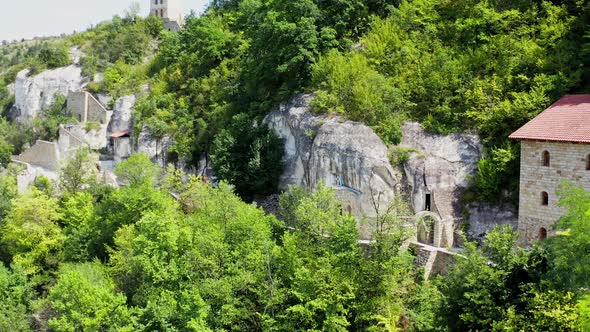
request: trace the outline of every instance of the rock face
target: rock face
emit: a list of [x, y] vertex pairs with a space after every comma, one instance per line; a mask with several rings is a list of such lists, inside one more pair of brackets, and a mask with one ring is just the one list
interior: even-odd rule
[[144, 126], [141, 131], [138, 138], [137, 143], [136, 152], [148, 154], [149, 158], [161, 165], [165, 166], [165, 156], [169, 147], [171, 146], [171, 141], [169, 137], [165, 137], [158, 140], [151, 136], [146, 126]]
[[[310, 112], [311, 95], [299, 95], [290, 102], [281, 106], [280, 110], [270, 113], [263, 121], [280, 137], [285, 140], [285, 170], [279, 185], [283, 189], [290, 185], [299, 185], [314, 188], [322, 181], [327, 185], [334, 188], [346, 211], [360, 218], [373, 218], [388, 207], [394, 197], [400, 178], [388, 162], [388, 149], [375, 133], [368, 127], [357, 122], [343, 121], [335, 117], [315, 116]], [[366, 238], [368, 231], [361, 226], [361, 232]]]
[[[433, 223], [429, 231], [423, 223], [418, 226], [418, 234], [420, 242], [441, 247], [452, 247], [455, 243], [455, 236], [456, 228], [465, 221], [463, 217], [464, 206], [461, 199], [471, 177], [475, 175], [477, 168], [477, 163], [482, 155], [483, 147], [478, 137], [474, 135], [461, 134], [441, 135], [426, 133], [420, 124], [410, 122], [403, 124], [401, 148], [408, 148], [411, 152], [409, 160], [404, 164], [405, 178], [405, 187], [411, 199], [413, 209], [417, 216], [430, 219]], [[430, 233], [432, 236], [423, 236]]]
[[109, 126], [109, 130], [111, 133], [115, 133], [130, 129], [131, 123], [132, 112], [135, 105], [136, 98], [133, 94], [128, 96], [123, 96], [116, 100], [111, 121]]
[[468, 239], [474, 241], [481, 241], [485, 239], [486, 233], [494, 229], [495, 226], [510, 225], [515, 231], [518, 227], [518, 216], [517, 209], [509, 204], [495, 205], [480, 203], [476, 205], [468, 205], [469, 219], [469, 226], [466, 233]]
[[[334, 189], [343, 204], [343, 209], [360, 219], [370, 220], [389, 207], [395, 196], [403, 191], [408, 192], [415, 214], [433, 217], [438, 224], [433, 229], [439, 233], [435, 237], [442, 246], [452, 246], [455, 221], [462, 217], [461, 196], [468, 184], [469, 178], [475, 174], [477, 162], [481, 158], [483, 147], [477, 136], [458, 134], [444, 136], [426, 133], [418, 123], [406, 123], [403, 127], [402, 147], [409, 148], [412, 152], [402, 171], [390, 165], [388, 149], [371, 128], [357, 122], [343, 121], [339, 117], [316, 116], [310, 110], [311, 95], [299, 95], [276, 111], [269, 114], [264, 121], [285, 143], [285, 170], [279, 182], [282, 190], [289, 185], [300, 185], [310, 188], [316, 187], [321, 180]], [[361, 226], [361, 233], [367, 238], [370, 230]]]
[[463, 210], [459, 200], [468, 185], [469, 178], [476, 174], [477, 162], [481, 159], [483, 147], [479, 139], [476, 135], [459, 134], [441, 135], [426, 133], [419, 123], [405, 123], [402, 128], [403, 136], [401, 146], [414, 150], [404, 168], [415, 213], [426, 210], [435, 212], [444, 220], [461, 218]]
[[15, 82], [15, 118], [20, 122], [34, 119], [44, 109], [50, 106], [54, 100], [54, 95], [58, 92], [67, 97], [69, 91], [81, 91], [84, 81], [81, 75], [81, 68], [73, 65], [46, 71], [34, 76], [28, 76], [29, 70], [24, 70], [18, 73]]

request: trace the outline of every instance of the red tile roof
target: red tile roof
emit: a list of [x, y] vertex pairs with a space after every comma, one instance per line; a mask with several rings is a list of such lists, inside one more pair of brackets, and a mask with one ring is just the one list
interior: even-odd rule
[[590, 94], [579, 95], [566, 95], [515, 132], [510, 137], [511, 139], [522, 140], [536, 140], [566, 142], [585, 143], [590, 143]]
[[129, 130], [125, 130], [120, 132], [114, 133], [110, 136], [113, 138], [128, 137], [129, 135]]

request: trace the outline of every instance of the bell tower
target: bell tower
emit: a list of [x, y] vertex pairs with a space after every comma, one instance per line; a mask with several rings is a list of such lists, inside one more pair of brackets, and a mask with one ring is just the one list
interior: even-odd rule
[[150, 0], [150, 16], [154, 16], [158, 17], [162, 19], [164, 23], [164, 28], [169, 31], [175, 31], [179, 30], [184, 23], [182, 0]]

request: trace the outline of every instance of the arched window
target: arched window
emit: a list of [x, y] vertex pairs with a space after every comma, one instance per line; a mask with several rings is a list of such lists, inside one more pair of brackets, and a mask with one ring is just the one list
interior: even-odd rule
[[547, 229], [545, 228], [540, 228], [539, 233], [538, 239], [541, 240], [545, 240], [547, 237]]
[[586, 170], [589, 170], [590, 172], [590, 154], [588, 154], [586, 158]]
[[541, 205], [546, 206], [550, 205], [549, 204], [549, 197], [547, 192], [542, 192], [541, 195]]
[[544, 167], [550, 167], [550, 153], [548, 151], [544, 151], [542, 155], [542, 163]]

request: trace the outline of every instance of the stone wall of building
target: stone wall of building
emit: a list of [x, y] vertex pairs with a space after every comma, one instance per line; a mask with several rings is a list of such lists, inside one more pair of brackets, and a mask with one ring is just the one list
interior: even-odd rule
[[69, 92], [67, 98], [67, 109], [70, 114], [80, 122], [85, 122], [87, 117], [86, 113], [87, 97], [87, 92]]
[[181, 25], [184, 23], [184, 16], [182, 0], [150, 0], [150, 15], [160, 17], [164, 19], [168, 19], [170, 21], [174, 21]]
[[75, 151], [81, 148], [88, 146], [84, 140], [72, 133], [62, 125], [59, 129], [58, 145], [63, 157], [69, 157], [74, 154]]
[[[533, 240], [540, 238], [543, 228], [549, 235], [553, 235], [551, 229], [554, 223], [563, 215], [564, 211], [558, 204], [559, 198], [556, 193], [562, 181], [567, 180], [571, 181], [590, 191], [590, 170], [586, 170], [587, 164], [587, 159], [590, 154], [590, 145], [586, 144], [561, 143], [556, 142], [522, 141], [521, 148], [520, 195], [519, 218], [519, 231], [521, 235], [521, 240], [525, 243], [529, 243]], [[543, 166], [543, 151], [549, 151], [549, 166]], [[542, 192], [548, 193], [548, 205], [542, 205]]]
[[31, 148], [24, 152], [20, 155], [15, 157], [14, 159], [21, 162], [26, 163], [33, 165], [42, 167], [48, 170], [54, 171], [58, 171], [61, 167], [60, 162], [60, 154], [57, 143], [50, 142], [39, 140]]
[[108, 125], [112, 114], [112, 112], [106, 110], [104, 106], [90, 94], [88, 94], [87, 99], [87, 121], [100, 123], [102, 125]]

